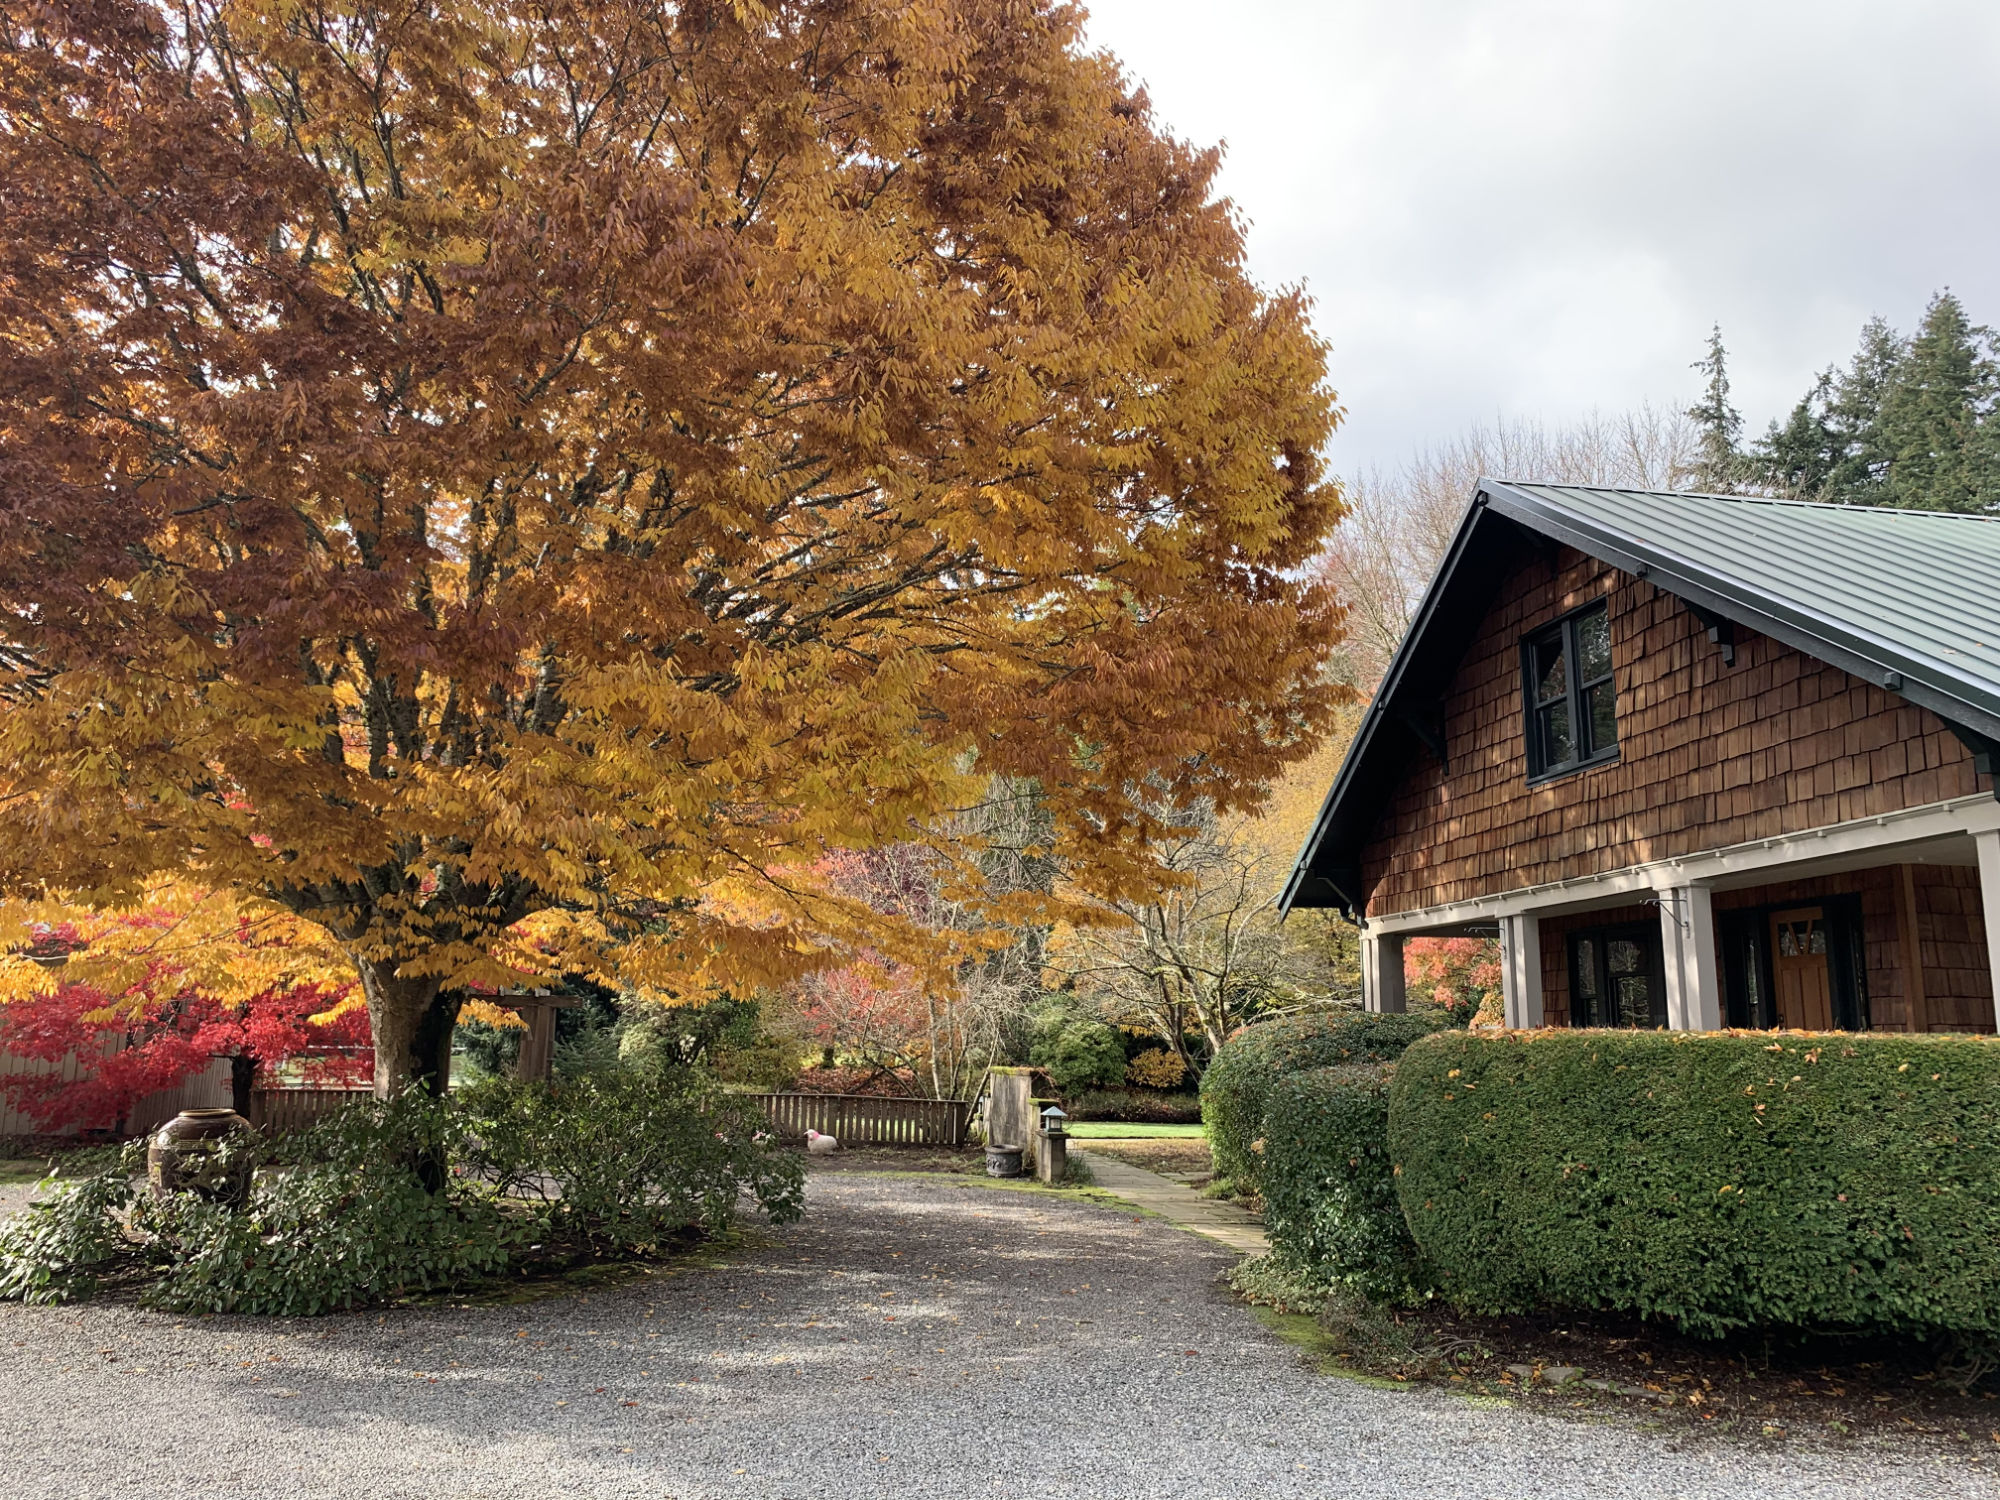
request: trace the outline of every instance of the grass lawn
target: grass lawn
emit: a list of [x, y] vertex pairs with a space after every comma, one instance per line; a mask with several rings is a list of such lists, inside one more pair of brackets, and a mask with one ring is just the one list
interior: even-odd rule
[[1200, 1138], [1204, 1128], [1201, 1124], [1158, 1124], [1088, 1121], [1068, 1123], [1068, 1134], [1075, 1138]]

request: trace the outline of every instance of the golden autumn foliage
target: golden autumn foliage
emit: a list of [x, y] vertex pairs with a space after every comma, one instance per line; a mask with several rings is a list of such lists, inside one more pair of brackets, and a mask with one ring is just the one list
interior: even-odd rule
[[1081, 891], [1129, 897], [1152, 881], [1154, 820], [1132, 789], [1241, 810], [1324, 729], [1337, 610], [1301, 573], [1341, 511], [1317, 456], [1337, 414], [1300, 298], [1260, 293], [1245, 277], [1239, 224], [1211, 190], [1216, 157], [1164, 138], [1110, 60], [1080, 50], [1077, 11], [1035, 0], [776, 0], [772, 3], [459, 0], [28, 0], [0, 18], [0, 880], [11, 937], [49, 901], [120, 910], [168, 880], [320, 931], [361, 973], [383, 1086], [438, 1075], [465, 987], [567, 969], [686, 992], [779, 977], [847, 939], [893, 945], [882, 916], [815, 885], [825, 853], [923, 839], [989, 775], [1034, 778], [1049, 803], [1056, 852]]

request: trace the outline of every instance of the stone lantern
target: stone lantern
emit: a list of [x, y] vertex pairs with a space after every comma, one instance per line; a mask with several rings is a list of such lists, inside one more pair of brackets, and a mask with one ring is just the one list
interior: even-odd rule
[[1066, 1154], [1067, 1132], [1065, 1125], [1067, 1114], [1057, 1106], [1052, 1105], [1041, 1112], [1036, 1158], [1036, 1176], [1044, 1184], [1057, 1184], [1066, 1176]]

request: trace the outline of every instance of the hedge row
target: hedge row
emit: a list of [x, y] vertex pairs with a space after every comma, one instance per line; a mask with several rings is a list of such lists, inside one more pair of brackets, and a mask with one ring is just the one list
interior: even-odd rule
[[1345, 1286], [1370, 1298], [1400, 1303], [1420, 1298], [1430, 1285], [1399, 1204], [1389, 1145], [1389, 1084], [1395, 1064], [1351, 1065], [1308, 1071], [1280, 1079], [1270, 1091], [1265, 1112], [1261, 1169], [1266, 1227], [1276, 1260], [1309, 1284]]
[[1413, 1042], [1455, 1022], [1439, 1011], [1397, 1015], [1347, 1011], [1309, 1013], [1261, 1022], [1239, 1032], [1218, 1051], [1201, 1080], [1201, 1115], [1211, 1147], [1217, 1177], [1261, 1188], [1261, 1170], [1255, 1144], [1265, 1136], [1265, 1110], [1274, 1087], [1282, 1079], [1316, 1069], [1354, 1063], [1394, 1061]]
[[1444, 1295], [1467, 1311], [1514, 1312], [1545, 1306], [1619, 1309], [1666, 1317], [1699, 1334], [1762, 1326], [2000, 1333], [2000, 1042], [1972, 1036], [1546, 1031], [1497, 1035], [1443, 1033], [1408, 1049], [1389, 1088], [1389, 1139], [1404, 1216]]

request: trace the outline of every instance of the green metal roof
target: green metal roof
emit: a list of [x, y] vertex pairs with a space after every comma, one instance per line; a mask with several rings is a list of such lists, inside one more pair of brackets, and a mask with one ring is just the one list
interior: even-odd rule
[[1484, 480], [1373, 702], [1288, 882], [1282, 907], [1356, 904], [1359, 849], [1409, 756], [1437, 746], [1443, 693], [1496, 585], [1541, 538], [1554, 539], [1653, 583], [1703, 614], [1763, 633], [1932, 709], [1981, 750], [2000, 746], [2000, 519], [1949, 513], [1834, 506], [1756, 497], [1654, 492]]

